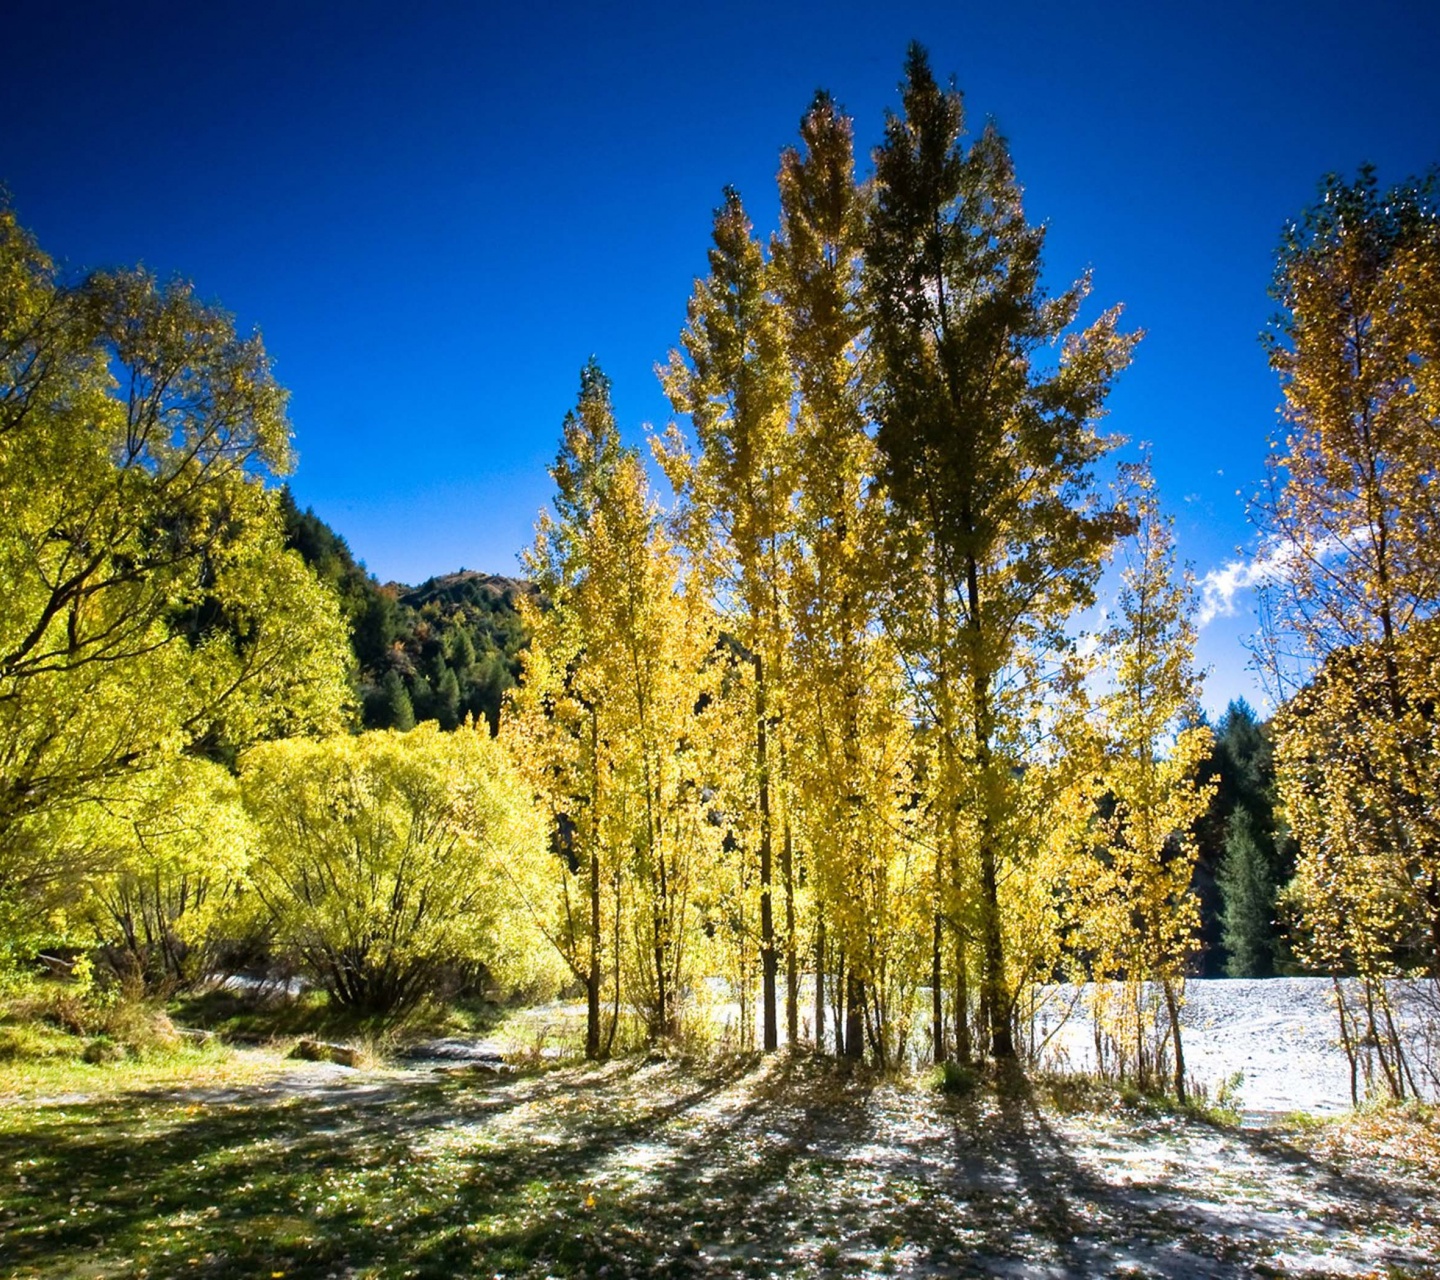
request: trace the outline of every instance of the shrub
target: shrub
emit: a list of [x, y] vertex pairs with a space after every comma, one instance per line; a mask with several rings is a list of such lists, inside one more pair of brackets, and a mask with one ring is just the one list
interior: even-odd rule
[[313, 741], [273, 742], [254, 748], [242, 762], [242, 793], [256, 831], [250, 880], [271, 916], [278, 947], [289, 949], [336, 1004], [366, 1016], [405, 1013], [435, 988], [451, 965], [479, 961], [501, 984], [534, 982], [555, 964], [523, 907], [526, 892], [534, 899], [547, 855], [542, 826], [499, 744], [472, 726], [447, 734], [429, 722], [407, 733], [385, 731]]

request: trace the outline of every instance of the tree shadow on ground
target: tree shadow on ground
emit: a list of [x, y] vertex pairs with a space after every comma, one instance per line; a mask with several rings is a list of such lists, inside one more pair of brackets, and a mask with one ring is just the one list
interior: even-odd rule
[[[1390, 1184], [1323, 1163], [1274, 1135], [1209, 1130], [1188, 1119], [1126, 1131], [1124, 1123], [1057, 1116], [1018, 1074], [956, 1101], [801, 1055], [700, 1064], [634, 1060], [518, 1078], [365, 1078], [302, 1092], [130, 1097], [0, 1116], [0, 1268], [16, 1276], [597, 1275], [973, 1274], [1251, 1276], [1293, 1235], [1291, 1200], [1263, 1183], [1314, 1189], [1336, 1216], [1304, 1224], [1320, 1254], [1349, 1240], [1374, 1265], [1412, 1266], [1415, 1256], [1388, 1238], [1415, 1210]], [[1243, 1195], [1186, 1164], [1227, 1151], [1253, 1169], [1262, 1186]], [[1144, 1158], [1106, 1164], [1107, 1141]]]

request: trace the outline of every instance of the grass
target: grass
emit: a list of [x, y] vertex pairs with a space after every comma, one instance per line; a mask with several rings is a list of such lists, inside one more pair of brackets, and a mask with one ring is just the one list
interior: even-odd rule
[[487, 1035], [502, 1023], [508, 1013], [506, 1007], [479, 1000], [430, 1001], [399, 1016], [364, 1016], [330, 1003], [322, 992], [312, 990], [294, 994], [261, 989], [250, 991], [216, 987], [181, 995], [170, 1004], [173, 1019], [189, 1027], [202, 1028], [232, 1042], [265, 1042], [302, 1036], [365, 1041], [384, 1046], [400, 1046], [411, 1041], [448, 1035]]

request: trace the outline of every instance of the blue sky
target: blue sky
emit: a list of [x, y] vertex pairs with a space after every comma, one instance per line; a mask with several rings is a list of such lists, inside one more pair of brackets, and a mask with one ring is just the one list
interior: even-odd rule
[[[379, 578], [412, 582], [461, 566], [511, 574], [550, 486], [546, 473], [585, 358], [595, 353], [614, 381], [617, 410], [630, 437], [669, 416], [652, 369], [675, 343], [724, 184], [737, 185], [762, 231], [774, 225], [776, 161], [816, 88], [826, 86], [856, 118], [857, 139], [868, 152], [895, 105], [906, 42], [920, 39], [940, 76], [954, 75], [974, 124], [992, 116], [1009, 139], [1031, 217], [1049, 223], [1047, 277], [1056, 288], [1089, 268], [1095, 308], [1124, 301], [1128, 323], [1148, 333], [1112, 401], [1109, 428], [1151, 446], [1162, 499], [1175, 516], [1181, 553], [1213, 587], [1243, 580], [1255, 549], [1244, 506], [1260, 480], [1279, 395], [1257, 338], [1273, 308], [1266, 293], [1281, 225], [1313, 199], [1321, 175], [1371, 162], [1389, 182], [1440, 162], [1440, 4], [992, 4], [468, 5], [292, 3], [38, 4], [7, 18], [7, 72], [0, 80], [0, 182], [44, 248], [75, 270], [142, 261], [162, 276], [181, 275], [263, 334], [290, 401], [299, 455], [294, 492], [341, 532]], [[1243, 642], [1254, 626], [1251, 593], [1238, 589], [1202, 630], [1200, 661], [1211, 668], [1205, 701], [1216, 712], [1237, 693], [1258, 701]]]

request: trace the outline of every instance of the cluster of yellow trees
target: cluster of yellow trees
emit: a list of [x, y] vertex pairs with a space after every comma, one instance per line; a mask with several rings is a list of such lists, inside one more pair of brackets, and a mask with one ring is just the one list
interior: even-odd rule
[[[1101, 1063], [1185, 1092], [1180, 1010], [1196, 934], [1193, 827], [1209, 796], [1196, 779], [1210, 740], [1197, 711], [1191, 590], [1143, 463], [1119, 465], [1097, 423], [1135, 343], [1113, 309], [1080, 326], [1087, 281], [1050, 295], [1041, 281], [1042, 230], [1027, 223], [1005, 143], [990, 127], [969, 139], [958, 94], [937, 84], [917, 47], [868, 182], [857, 182], [851, 122], [821, 93], [780, 162], [780, 227], [762, 242], [733, 190], [716, 213], [708, 266], [662, 378], [678, 421], [649, 443], [675, 497], [662, 509], [641, 454], [621, 442], [604, 373], [589, 364], [552, 473], [558, 491], [528, 556], [530, 647], [495, 740], [475, 726], [351, 735], [346, 622], [285, 540], [269, 476], [289, 466], [289, 426], [262, 348], [184, 288], [121, 272], [66, 285], [6, 209], [0, 220], [0, 943], [13, 961], [51, 940], [99, 942], [116, 966], [162, 984], [189, 983], [250, 946], [293, 957], [342, 1004], [371, 1013], [408, 1008], [446, 972], [476, 966], [510, 986], [585, 991], [588, 1054], [606, 1055], [627, 1023], [658, 1039], [722, 1023], [741, 1046], [805, 1042], [889, 1064], [926, 1051], [937, 1061], [1034, 1053], [1036, 992], [1059, 979], [1092, 979]], [[1380, 194], [1369, 174], [1328, 191], [1281, 249], [1272, 358], [1284, 381], [1287, 436], [1271, 457], [1267, 652], [1285, 700], [1274, 722], [1280, 791], [1301, 859], [1284, 899], [1305, 963], [1332, 974], [1355, 1079], [1403, 1095], [1440, 1073], [1440, 660], [1437, 465], [1440, 222], [1423, 183]], [[1118, 556], [1120, 591], [1102, 634], [1082, 638], [1078, 624]]]
[[[1086, 282], [1049, 297], [1040, 282], [1042, 231], [1027, 224], [1003, 140], [990, 128], [967, 144], [959, 95], [938, 85], [918, 48], [908, 61], [903, 114], [890, 118], [871, 183], [856, 182], [851, 123], [822, 93], [780, 164], [780, 230], [763, 244], [733, 190], [715, 216], [709, 275], [697, 282], [681, 343], [662, 373], [679, 425], [651, 441], [677, 500], [664, 517], [638, 453], [621, 445], [602, 371], [587, 367], [553, 472], [558, 492], [527, 563], [540, 591], [522, 681], [500, 729], [548, 809], [561, 881], [559, 914], [536, 913], [589, 1001], [587, 1052], [604, 1054], [624, 1010], [640, 1010], [651, 1035], [666, 1036], [724, 992], [740, 1043], [806, 1040], [890, 1063], [928, 1043], [935, 1059], [1016, 1056], [1032, 988], [1066, 975], [1114, 979], [1101, 1018], [1123, 1068], [1184, 1083], [1178, 1010], [1194, 932], [1191, 825], [1208, 798], [1195, 779], [1210, 733], [1197, 724], [1189, 591], [1144, 466], [1124, 468], [1108, 496], [1093, 476], [1117, 442], [1096, 432], [1106, 393], [1134, 346], [1112, 310], [1077, 330]], [[1100, 572], [1125, 545], [1124, 591], [1104, 642], [1083, 653], [1074, 641], [1077, 615], [1094, 604]]]
[[502, 982], [553, 984], [544, 950], [530, 944], [527, 907], [548, 856], [528, 792], [485, 730], [349, 735], [352, 650], [335, 598], [286, 545], [276, 494], [263, 480], [290, 464], [290, 428], [262, 346], [182, 285], [161, 286], [142, 272], [104, 273], [67, 285], [7, 209], [0, 209], [0, 854], [0, 978], [45, 947], [100, 947], [115, 969], [166, 989], [205, 977], [222, 952], [294, 957], [341, 1002], [364, 1012], [395, 1012], [424, 995], [444, 968], [478, 962]]
[[1342, 1040], [1350, 1056], [1353, 1094], [1372, 1087], [1398, 1097], [1440, 1085], [1440, 626], [1440, 227], [1434, 179], [1381, 191], [1368, 170], [1352, 183], [1330, 178], [1320, 202], [1286, 233], [1274, 289], [1285, 311], [1273, 335], [1272, 362], [1283, 378], [1285, 438], [1272, 451], [1272, 487], [1261, 507], [1265, 531], [1285, 569], [1268, 590], [1266, 651], [1283, 705], [1275, 720], [1280, 795], [1301, 854], [1288, 894], [1290, 908], [1303, 927], [1300, 954], [1309, 967], [1334, 975]]

